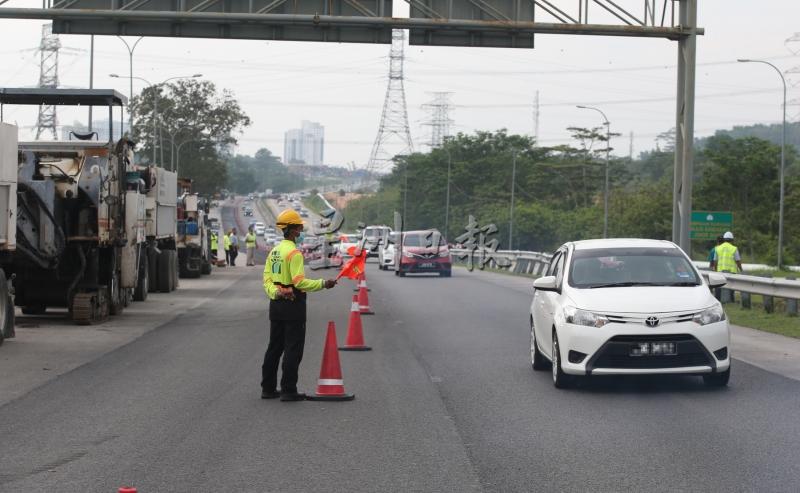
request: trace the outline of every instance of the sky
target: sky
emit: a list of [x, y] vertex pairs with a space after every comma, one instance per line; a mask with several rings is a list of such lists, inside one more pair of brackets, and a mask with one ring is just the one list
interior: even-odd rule
[[[656, 135], [674, 127], [677, 43], [669, 40], [555, 35], [537, 35], [534, 49], [467, 48], [406, 46], [405, 86], [409, 120], [415, 150], [427, 152], [430, 139], [429, 114], [423, 107], [437, 91], [451, 91], [451, 133], [507, 129], [510, 133], [534, 134], [533, 100], [539, 91], [539, 143], [544, 146], [569, 143], [568, 126], [599, 127], [603, 119], [595, 112], [575, 108], [576, 104], [597, 106], [607, 114], [613, 132], [623, 134], [612, 143], [616, 155], [629, 155], [632, 132], [634, 154], [654, 148]], [[389, 45], [366, 45], [304, 42], [145, 38], [134, 49], [133, 74], [155, 83], [171, 77], [202, 73], [204, 78], [233, 93], [253, 122], [238, 137], [237, 153], [252, 154], [264, 146], [278, 156], [283, 154], [283, 133], [309, 119], [325, 126], [325, 164], [365, 166], [377, 133], [387, 85]], [[756, 123], [777, 123], [781, 121], [782, 86], [777, 73], [766, 65], [736, 63], [737, 58], [767, 59], [786, 72], [789, 91], [788, 117], [800, 116], [800, 104], [792, 106], [791, 99], [800, 99], [800, 42], [787, 42], [800, 28], [800, 3], [796, 0], [700, 0], [698, 24], [706, 30], [697, 40], [696, 136], [712, 135], [715, 130]], [[39, 76], [39, 43], [43, 21], [0, 20], [0, 87], [35, 87]], [[112, 73], [128, 75], [129, 53], [120, 38], [100, 35], [95, 40], [95, 88], [114, 88], [128, 96], [128, 80], [109, 78]], [[61, 35], [60, 86], [71, 88], [89, 87], [89, 35]], [[6, 107], [5, 119], [22, 127], [22, 138], [29, 137], [36, 120], [36, 108]], [[86, 120], [86, 110], [58, 109], [59, 125]], [[37, 0], [10, 0], [1, 7], [39, 7]], [[642, 0], [617, 0], [620, 5], [641, 9]], [[407, 6], [398, 2], [394, 15], [402, 15]], [[574, 0], [552, 0], [557, 4], [573, 6]], [[134, 95], [146, 84], [134, 81]]]

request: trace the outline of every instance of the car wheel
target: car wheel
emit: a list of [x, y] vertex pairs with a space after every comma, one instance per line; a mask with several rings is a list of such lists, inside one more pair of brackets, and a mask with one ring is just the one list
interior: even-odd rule
[[563, 389], [570, 387], [572, 380], [571, 376], [564, 373], [561, 368], [560, 351], [557, 334], [555, 330], [553, 331], [552, 356], [552, 373], [553, 383], [556, 388]]
[[715, 373], [703, 375], [703, 380], [705, 385], [709, 387], [722, 387], [727, 386], [729, 381], [731, 369], [729, 368], [722, 372]]
[[533, 321], [531, 317], [530, 329], [531, 328], [530, 338], [531, 352], [531, 362], [533, 370], [541, 371], [549, 369], [549, 365], [546, 359], [539, 350], [535, 337], [535, 333]]

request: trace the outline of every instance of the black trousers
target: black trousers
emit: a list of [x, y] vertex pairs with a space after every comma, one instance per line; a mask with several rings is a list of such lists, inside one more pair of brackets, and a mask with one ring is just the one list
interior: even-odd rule
[[270, 336], [262, 367], [262, 379], [261, 386], [264, 391], [274, 391], [277, 387], [277, 373], [280, 360], [283, 354], [281, 385], [281, 393], [297, 393], [298, 369], [303, 356], [306, 330], [306, 321], [270, 320]]

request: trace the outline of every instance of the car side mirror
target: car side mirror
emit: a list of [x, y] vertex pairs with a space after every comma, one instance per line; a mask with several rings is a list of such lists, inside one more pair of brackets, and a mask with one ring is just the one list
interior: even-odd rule
[[726, 285], [727, 281], [726, 277], [722, 274], [715, 272], [708, 272], [708, 282], [709, 288], [717, 288]]
[[554, 276], [546, 276], [535, 280], [533, 284], [534, 289], [544, 291], [551, 291], [558, 292], [557, 278]]

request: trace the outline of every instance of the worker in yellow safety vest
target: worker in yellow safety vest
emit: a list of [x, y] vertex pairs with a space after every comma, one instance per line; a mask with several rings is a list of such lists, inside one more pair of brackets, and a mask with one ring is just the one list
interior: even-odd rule
[[223, 239], [223, 244], [226, 260], [226, 262], [229, 266], [231, 263], [231, 251], [230, 230], [228, 233], [224, 234]]
[[254, 228], [251, 224], [248, 229], [248, 232], [245, 237], [246, 251], [246, 266], [255, 266], [254, 255], [256, 248], [256, 236], [254, 233]]
[[[263, 275], [263, 287], [270, 300], [269, 309], [270, 331], [269, 341], [262, 367], [262, 398], [267, 399], [279, 397], [283, 401], [296, 401], [305, 399], [305, 395], [297, 390], [298, 371], [304, 349], [306, 326], [306, 293], [334, 287], [337, 280], [305, 279], [303, 254], [297, 249], [297, 243], [302, 242], [304, 225], [300, 215], [290, 208], [280, 213], [276, 220], [276, 226], [282, 230], [284, 239], [272, 249], [268, 255]], [[277, 373], [281, 355], [283, 359], [280, 393], [277, 389]]]
[[731, 243], [734, 238], [733, 233], [729, 231], [723, 235], [721, 244], [717, 246], [714, 250], [713, 258], [711, 262], [711, 269], [718, 272], [739, 273], [743, 270], [740, 256], [738, 248]]
[[210, 246], [212, 257], [216, 260], [217, 256], [218, 244], [218, 237], [216, 233], [212, 231], [211, 234]]

